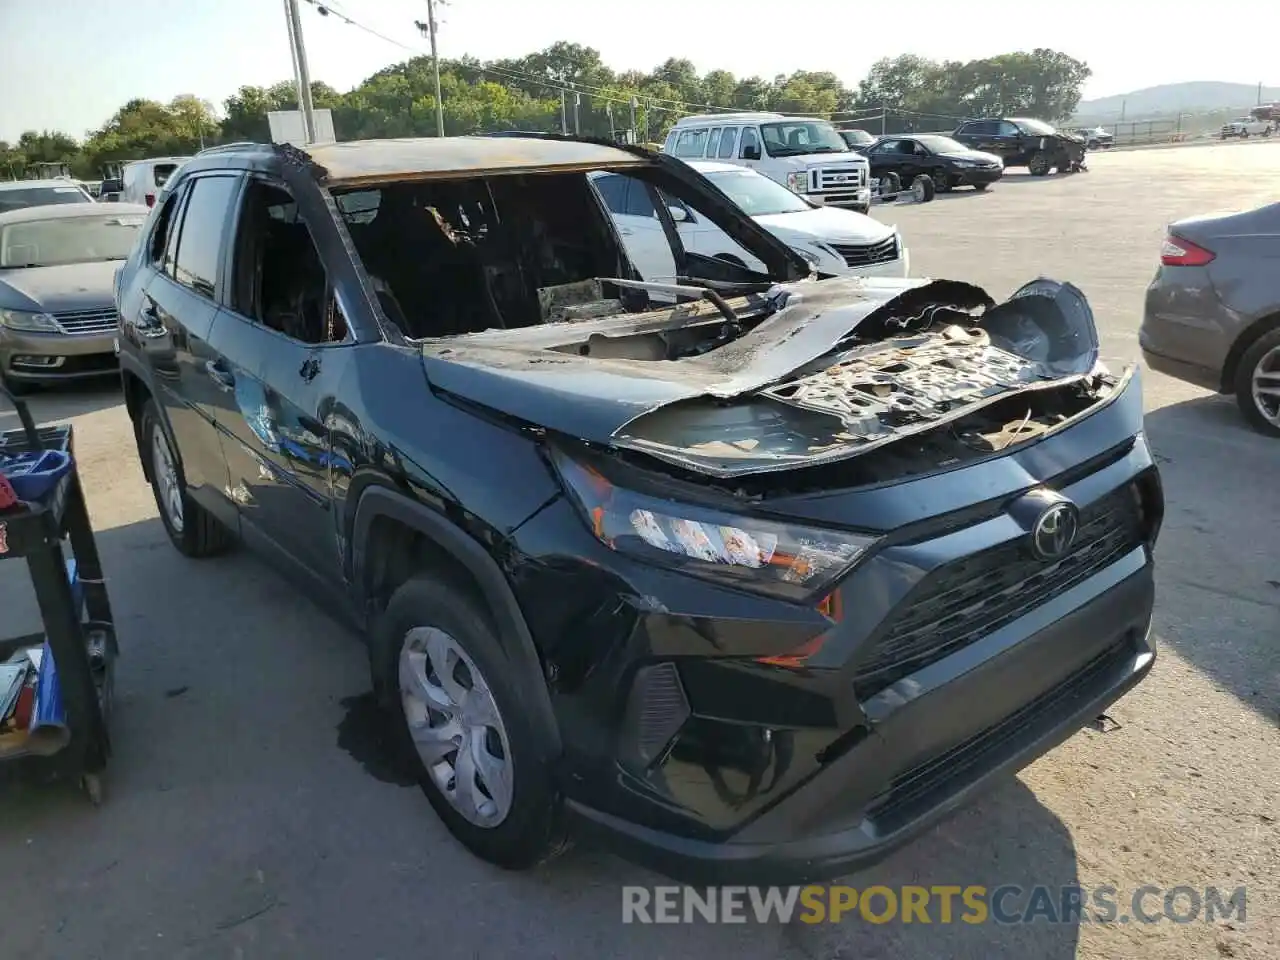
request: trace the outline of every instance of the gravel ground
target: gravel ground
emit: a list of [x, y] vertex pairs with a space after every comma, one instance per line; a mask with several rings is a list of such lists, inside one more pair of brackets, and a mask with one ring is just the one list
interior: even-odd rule
[[[1121, 914], [1142, 885], [1247, 888], [1247, 917], [1209, 923], [910, 924], [621, 926], [621, 885], [662, 882], [595, 849], [580, 849], [541, 872], [512, 876], [476, 862], [451, 840], [420, 794], [389, 769], [365, 701], [367, 675], [360, 646], [262, 564], [242, 554], [199, 564], [170, 550], [136, 462], [118, 393], [90, 388], [39, 397], [34, 404], [38, 418], [73, 420], [90, 504], [108, 572], [123, 646], [107, 803], [97, 811], [72, 792], [12, 785], [0, 795], [0, 954], [18, 958], [407, 958], [576, 957], [895, 958], [1274, 958], [1280, 955], [1280, 537], [1280, 503], [1275, 494], [1280, 448], [1243, 428], [1230, 401], [1150, 373], [1145, 381], [1149, 436], [1163, 466], [1170, 510], [1159, 549], [1159, 660], [1151, 678], [1112, 710], [1118, 730], [1083, 733], [872, 871], [847, 879], [848, 884], [1108, 885], [1117, 888]], [[1136, 360], [1141, 301], [1166, 222], [1181, 216], [1266, 202], [1280, 196], [1280, 143], [1183, 150], [1119, 152], [1093, 157], [1091, 174], [1035, 180], [1016, 171], [984, 196], [964, 190], [927, 205], [882, 210], [903, 227], [917, 273], [975, 280], [1000, 297], [1038, 274], [1073, 280], [1089, 295], [1102, 328], [1105, 355], [1117, 364]], [[26, 629], [32, 610], [14, 564], [0, 570], [0, 615], [7, 633]]]

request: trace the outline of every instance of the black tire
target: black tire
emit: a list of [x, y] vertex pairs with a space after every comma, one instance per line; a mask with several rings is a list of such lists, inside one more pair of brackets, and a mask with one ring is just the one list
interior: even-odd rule
[[1237, 403], [1245, 419], [1253, 429], [1267, 436], [1280, 437], [1280, 427], [1269, 421], [1258, 407], [1252, 395], [1252, 379], [1254, 370], [1265, 355], [1276, 349], [1280, 349], [1280, 327], [1269, 331], [1261, 336], [1244, 352], [1238, 364], [1234, 386]]
[[1243, 129], [1240, 135], [1242, 139], [1248, 139], [1251, 135], [1247, 129]]
[[974, 183], [973, 186], [974, 190], [978, 192], [985, 192], [992, 185], [988, 183]]
[[930, 176], [922, 174], [912, 179], [912, 186], [913, 190], [919, 189], [920, 194], [918, 202], [929, 202], [934, 199], [936, 191], [936, 186]]
[[1087, 149], [1093, 151], [1100, 149], [1100, 143], [1096, 140], [1092, 140], [1087, 143]]
[[[171, 542], [180, 553], [191, 558], [202, 558], [216, 555], [226, 551], [232, 543], [231, 532], [198, 504], [187, 494], [180, 453], [177, 449], [159, 414], [154, 400], [148, 400], [142, 410], [138, 430], [140, 455], [147, 459], [147, 471], [162, 523]], [[173, 460], [173, 466], [181, 490], [182, 512], [181, 530], [174, 522], [166, 505], [154, 464], [153, 445], [158, 430]]]
[[[524, 677], [504, 653], [493, 624], [463, 590], [443, 580], [424, 575], [410, 579], [396, 590], [370, 632], [370, 659], [375, 692], [393, 727], [392, 734], [408, 770], [412, 770], [436, 813], [453, 836], [477, 857], [506, 869], [527, 869], [554, 858], [569, 846], [563, 802], [552, 775], [553, 750], [526, 708], [528, 685], [544, 683], [542, 676]], [[477, 666], [498, 708], [510, 748], [513, 785], [510, 811], [497, 826], [482, 827], [464, 818], [435, 784], [413, 745], [400, 688], [399, 657], [407, 633], [417, 627], [436, 627], [451, 636]]]
[[933, 179], [935, 192], [942, 193], [949, 193], [953, 188], [953, 183], [950, 174], [945, 170], [939, 169], [929, 176]]
[[1052, 159], [1046, 151], [1037, 151], [1030, 156], [1027, 163], [1028, 171], [1031, 176], [1040, 177], [1047, 176], [1050, 172], [1052, 168]]

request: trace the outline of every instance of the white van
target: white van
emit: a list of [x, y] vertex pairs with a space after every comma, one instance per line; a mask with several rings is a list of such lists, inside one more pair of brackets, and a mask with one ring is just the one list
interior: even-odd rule
[[190, 157], [158, 157], [125, 163], [122, 172], [122, 188], [119, 198], [120, 202], [142, 204], [153, 206], [163, 187], [173, 175]]
[[772, 113], [735, 113], [729, 114], [692, 116], [679, 119], [668, 135], [662, 152], [686, 160], [715, 160], [751, 168], [813, 202], [848, 207], [866, 214], [871, 204], [868, 159], [852, 151], [831, 123], [825, 120]]

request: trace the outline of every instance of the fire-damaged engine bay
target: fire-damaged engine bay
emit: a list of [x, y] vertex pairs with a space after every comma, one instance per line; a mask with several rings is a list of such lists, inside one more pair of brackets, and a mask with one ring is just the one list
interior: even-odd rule
[[[439, 341], [423, 354], [514, 378], [523, 390], [552, 391], [560, 404], [585, 401], [580, 427], [552, 423], [540, 424], [621, 450], [654, 456], [690, 475], [734, 480], [739, 489], [777, 489], [764, 475], [785, 470], [792, 490], [812, 468], [839, 468], [861, 482], [899, 478], [996, 454], [1055, 430], [1117, 394], [1129, 375], [1113, 376], [1098, 364], [1098, 338], [1087, 302], [1075, 287], [1049, 280], [1034, 281], [997, 306], [982, 289], [954, 281], [872, 281], [854, 278], [788, 284], [729, 303], [713, 294], [694, 316], [675, 311], [573, 320]], [[511, 412], [520, 417], [534, 407], [516, 400]], [[812, 477], [815, 487], [831, 482], [830, 474]], [[589, 428], [602, 420], [609, 435]]]

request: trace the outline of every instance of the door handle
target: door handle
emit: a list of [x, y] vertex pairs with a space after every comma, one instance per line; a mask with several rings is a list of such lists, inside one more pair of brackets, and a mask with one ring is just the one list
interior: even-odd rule
[[233, 389], [235, 385], [235, 379], [233, 374], [222, 366], [220, 361], [206, 361], [205, 368], [209, 376], [218, 384], [220, 388], [227, 390]]

